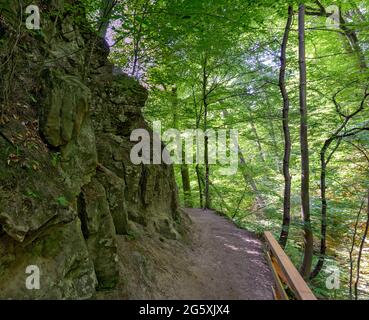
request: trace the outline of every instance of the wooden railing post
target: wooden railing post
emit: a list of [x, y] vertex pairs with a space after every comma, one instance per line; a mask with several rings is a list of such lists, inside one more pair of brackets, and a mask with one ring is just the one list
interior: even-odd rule
[[291, 261], [279, 244], [270, 232], [265, 232], [264, 235], [268, 249], [267, 255], [267, 259], [273, 274], [275, 282], [275, 288], [273, 288], [275, 299], [280, 300], [288, 300], [288, 296], [284, 288], [285, 285], [292, 291], [296, 299], [301, 300], [317, 300], [305, 281], [292, 263]]

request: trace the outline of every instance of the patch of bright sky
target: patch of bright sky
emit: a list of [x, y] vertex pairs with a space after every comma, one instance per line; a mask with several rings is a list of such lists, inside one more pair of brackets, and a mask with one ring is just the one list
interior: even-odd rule
[[114, 29], [120, 28], [122, 24], [120, 20], [114, 20], [109, 26], [106, 35], [105, 39], [111, 48], [115, 43], [115, 39], [116, 33]]

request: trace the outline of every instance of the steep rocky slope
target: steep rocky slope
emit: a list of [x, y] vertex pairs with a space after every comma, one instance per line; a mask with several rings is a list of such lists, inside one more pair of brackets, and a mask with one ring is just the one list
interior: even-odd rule
[[[124, 275], [124, 267], [119, 269], [116, 236], [137, 237], [141, 232], [170, 239], [181, 239], [180, 225], [183, 215], [178, 208], [177, 192], [172, 167], [164, 165], [140, 166], [132, 165], [129, 155], [134, 143], [129, 141], [131, 130], [138, 128], [148, 128], [141, 114], [147, 95], [146, 89], [125, 75], [113, 75], [113, 66], [107, 61], [108, 51], [105, 42], [92, 32], [86, 20], [81, 2], [72, 0], [34, 1], [41, 9], [41, 30], [27, 30], [20, 16], [19, 2], [0, 0], [1, 117], [0, 122], [0, 298], [92, 298], [97, 289], [113, 289]], [[41, 272], [41, 290], [28, 290], [25, 285], [26, 269], [28, 265], [37, 265]]]

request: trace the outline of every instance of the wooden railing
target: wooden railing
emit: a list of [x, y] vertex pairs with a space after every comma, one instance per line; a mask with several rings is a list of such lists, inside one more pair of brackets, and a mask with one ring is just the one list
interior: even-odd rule
[[317, 300], [313, 293], [282, 248], [270, 232], [265, 232], [264, 235], [267, 247], [267, 259], [273, 274], [275, 282], [275, 287], [272, 288], [274, 297], [277, 300], [287, 300], [291, 299], [304, 300]]

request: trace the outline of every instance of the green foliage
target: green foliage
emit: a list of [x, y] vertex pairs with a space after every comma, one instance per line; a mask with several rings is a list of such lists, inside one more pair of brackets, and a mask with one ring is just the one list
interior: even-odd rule
[[54, 152], [52, 153], [51, 154], [51, 163], [53, 167], [57, 167], [60, 161], [61, 157], [60, 153], [58, 152]]
[[[278, 85], [280, 47], [287, 16], [287, 6], [293, 3], [295, 10], [299, 1], [240, 1], [236, 0], [198, 1], [191, 0], [159, 1], [120, 1], [113, 12], [114, 45], [112, 49], [111, 60], [147, 86], [151, 95], [144, 111], [149, 121], [161, 120], [165, 130], [173, 127], [180, 130], [204, 128], [204, 86], [209, 111], [207, 127], [215, 129], [238, 129], [240, 137], [239, 144], [246, 162], [233, 177], [221, 176], [216, 172], [220, 165], [211, 166], [210, 172], [212, 205], [214, 209], [224, 212], [240, 226], [261, 234], [265, 230], [271, 230], [279, 237], [283, 208], [283, 161], [282, 102]], [[320, 245], [321, 211], [320, 178], [321, 172], [320, 154], [324, 143], [343, 123], [343, 115], [355, 112], [362, 102], [369, 75], [368, 68], [362, 68], [358, 54], [340, 30], [329, 29], [326, 24], [326, 16], [309, 16], [307, 20], [306, 42], [308, 71], [308, 96], [312, 226], [314, 233], [316, 250]], [[368, 130], [343, 139], [339, 145], [332, 144], [328, 151], [333, 152], [327, 170], [328, 228], [326, 263], [335, 262], [343, 268], [342, 288], [334, 293], [325, 288], [326, 275], [323, 271], [311, 284], [317, 296], [332, 298], [348, 298], [348, 248], [356, 215], [369, 186], [368, 172], [369, 138]], [[286, 250], [296, 266], [301, 264], [303, 246], [302, 225], [300, 213], [300, 187], [299, 94], [298, 90], [299, 68], [297, 58], [297, 20], [295, 16], [287, 52], [287, 87], [290, 98], [290, 121], [292, 146], [291, 165], [292, 186], [291, 209], [292, 217], [289, 240]], [[352, 1], [337, 1], [347, 22], [346, 27], [356, 33], [362, 55], [369, 61], [368, 3]], [[368, 101], [364, 99], [364, 109], [350, 120], [345, 130], [368, 127], [369, 114]], [[194, 166], [189, 166], [192, 202], [199, 206], [199, 186]], [[255, 210], [257, 194], [265, 200], [265, 210]], [[175, 170], [183, 204], [184, 200], [180, 168]], [[315, 0], [306, 3], [309, 11], [320, 12]], [[365, 218], [362, 214], [358, 231], [362, 233]], [[326, 9], [332, 1], [320, 1]], [[362, 282], [368, 281], [369, 275], [364, 272]], [[365, 254], [364, 263], [367, 267], [369, 258]], [[208, 78], [204, 82], [204, 69]], [[357, 246], [353, 256], [357, 257]]]
[[129, 230], [126, 236], [125, 236], [127, 240], [132, 241], [136, 240], [136, 234], [130, 231]]
[[69, 202], [68, 201], [64, 196], [61, 196], [57, 198], [56, 201], [59, 205], [63, 207], [67, 207], [69, 206]]
[[38, 195], [34, 192], [29, 190], [29, 191], [26, 192], [26, 195], [31, 198], [37, 199], [38, 197]]

